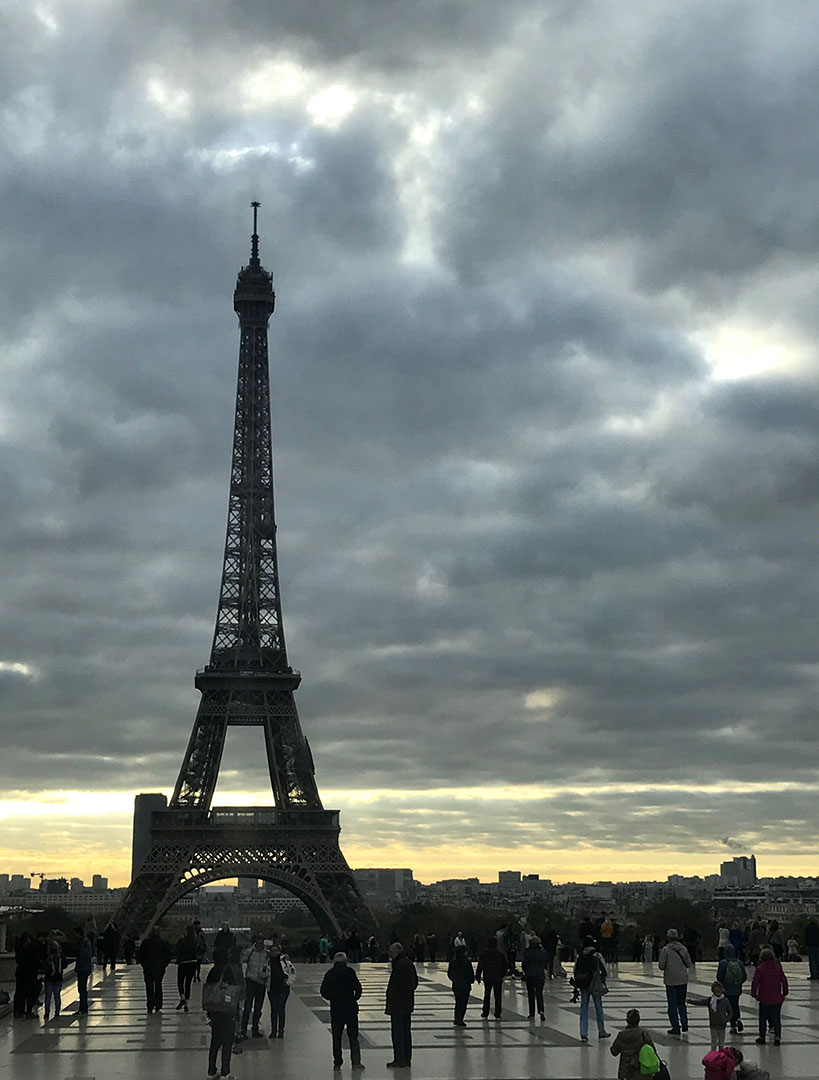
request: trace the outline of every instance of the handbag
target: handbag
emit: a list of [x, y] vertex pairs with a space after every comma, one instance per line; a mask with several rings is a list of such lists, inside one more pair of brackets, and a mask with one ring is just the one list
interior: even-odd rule
[[654, 1075], [654, 1080], [671, 1080], [670, 1074], [666, 1062], [660, 1061], [659, 1070]]
[[218, 1013], [233, 1014], [236, 1010], [238, 999], [238, 988], [235, 984], [227, 983], [222, 979], [216, 983], [204, 983], [202, 989], [202, 1009], [207, 1013]]

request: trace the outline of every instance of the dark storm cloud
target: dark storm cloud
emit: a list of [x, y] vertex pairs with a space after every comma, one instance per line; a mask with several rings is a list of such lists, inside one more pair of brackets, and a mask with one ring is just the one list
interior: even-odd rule
[[[631, 793], [622, 812], [650, 823], [634, 847], [661, 833], [680, 849], [719, 851], [726, 836], [744, 843], [803, 842], [811, 795], [738, 792], [718, 806], [696, 783], [784, 776], [812, 783], [819, 754], [815, 724], [819, 417], [810, 262], [816, 254], [815, 132], [807, 120], [819, 69], [805, 29], [763, 6], [554, 4], [314, 4], [199, 6], [195, 20], [171, 6], [117, 4], [100, 28], [84, 8], [18, 10], [0, 50], [3, 236], [0, 246], [0, 546], [0, 724], [13, 789], [171, 787], [197, 705], [191, 678], [210, 648], [223, 540], [237, 340], [230, 290], [248, 250], [248, 201], [262, 198], [262, 252], [278, 289], [271, 345], [280, 555], [290, 660], [305, 672], [298, 701], [324, 786], [413, 790], [392, 825], [361, 809], [361, 836], [405, 840], [427, 786], [464, 790], [493, 782], [688, 785], [685, 792]], [[561, 844], [572, 830], [605, 847], [616, 838], [605, 793], [505, 803], [502, 815], [434, 802], [461, 838]], [[803, 364], [725, 383], [710, 377], [723, 323], [762, 351], [779, 342]], [[239, 738], [225, 767], [233, 787], [264, 785], [262, 748]]]

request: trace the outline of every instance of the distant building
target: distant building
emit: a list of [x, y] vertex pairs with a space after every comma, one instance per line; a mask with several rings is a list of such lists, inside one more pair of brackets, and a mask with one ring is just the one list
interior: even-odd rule
[[12, 874], [10, 878], [9, 887], [11, 891], [30, 891], [31, 878], [18, 874]]
[[167, 799], [165, 795], [160, 793], [145, 793], [135, 796], [133, 827], [132, 852], [132, 865], [131, 880], [133, 881], [150, 849], [150, 832], [151, 816], [153, 812], [167, 809]]
[[411, 898], [415, 893], [415, 884], [412, 870], [407, 868], [365, 868], [353, 870], [353, 877], [360, 890], [364, 895], [386, 902]]
[[85, 887], [82, 879], [76, 878], [71, 878], [70, 883], [70, 891], [72, 892], [79, 893], [83, 891]]
[[243, 896], [255, 896], [258, 890], [258, 879], [246, 877], [240, 877], [237, 879], [238, 889], [238, 893]]
[[754, 887], [757, 883], [757, 872], [755, 856], [746, 857], [736, 857], [720, 864], [720, 885], [724, 887], [743, 889]]
[[69, 885], [66, 878], [48, 879], [43, 878], [40, 883], [40, 890], [49, 895], [60, 895], [69, 893]]
[[108, 891], [108, 878], [94, 873], [92, 880], [92, 890], [96, 892], [104, 891]]
[[10, 886], [10, 879], [9, 874], [5, 873], [0, 874], [0, 894], [8, 893]]
[[516, 892], [520, 891], [522, 875], [520, 871], [514, 871], [508, 870], [498, 872], [498, 886], [501, 891], [512, 891]]

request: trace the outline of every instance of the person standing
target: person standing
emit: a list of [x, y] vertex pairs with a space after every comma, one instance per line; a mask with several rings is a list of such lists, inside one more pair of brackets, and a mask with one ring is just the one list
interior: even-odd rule
[[110, 966], [111, 972], [115, 972], [120, 940], [120, 933], [115, 922], [112, 920], [106, 924], [102, 934], [103, 970], [104, 975], [107, 967]]
[[253, 938], [253, 943], [245, 952], [242, 958], [245, 966], [245, 981], [246, 995], [241, 1024], [241, 1037], [246, 1039], [248, 1023], [252, 1011], [251, 1032], [253, 1037], [263, 1037], [259, 1025], [266, 993], [270, 984], [271, 960], [270, 955], [264, 943], [264, 934], [256, 932]]
[[320, 989], [320, 995], [330, 1003], [333, 1062], [334, 1069], [341, 1069], [343, 1062], [342, 1037], [346, 1027], [350, 1050], [352, 1070], [363, 1071], [364, 1067], [361, 1061], [358, 1018], [359, 1007], [358, 1003], [362, 994], [362, 987], [356, 971], [348, 966], [346, 953], [338, 952], [333, 956], [333, 965], [324, 975]]
[[658, 960], [659, 968], [663, 973], [670, 1027], [668, 1033], [677, 1036], [688, 1031], [688, 1021], [686, 999], [689, 970], [693, 965], [686, 947], [679, 941], [679, 935], [677, 929], [668, 929], [666, 936], [666, 944], [660, 951]]
[[819, 925], [812, 916], [807, 922], [804, 933], [804, 945], [808, 959], [809, 969], [809, 979], [814, 980], [819, 979]]
[[600, 925], [600, 945], [602, 956], [607, 964], [611, 962], [612, 958], [612, 950], [614, 931], [614, 924], [604, 912]]
[[25, 930], [15, 939], [15, 989], [13, 1003], [14, 1018], [36, 1018], [35, 1010], [38, 994], [38, 961], [37, 950], [31, 934]]
[[718, 960], [722, 960], [724, 957], [724, 949], [726, 945], [730, 944], [730, 931], [723, 919], [720, 923], [718, 930]]
[[176, 946], [177, 980], [177, 987], [179, 995], [179, 1002], [176, 1007], [176, 1011], [183, 1010], [188, 1013], [188, 1003], [190, 998], [191, 986], [196, 968], [196, 935], [193, 925], [188, 925], [185, 932], [178, 940]]
[[781, 961], [784, 950], [784, 937], [783, 932], [777, 920], [772, 920], [769, 926], [767, 940], [770, 947], [773, 950], [776, 961]]
[[725, 995], [731, 1007], [732, 1017], [730, 1022], [732, 1033], [741, 1033], [744, 1027], [741, 1017], [740, 997], [747, 975], [744, 963], [736, 956], [734, 947], [730, 945], [725, 947], [725, 957], [719, 964], [717, 971], [717, 981], [725, 988]]
[[[204, 1001], [206, 992], [203, 987], [203, 1003], [211, 1027], [211, 1036], [209, 1050], [208, 1077], [217, 1076], [217, 1061], [221, 1051], [221, 1076], [225, 1078], [230, 1077], [230, 1067], [234, 1041], [236, 1014], [236, 1005], [232, 1002], [226, 1002], [223, 1007], [210, 1009], [204, 1005]], [[228, 955], [222, 948], [214, 948], [213, 965], [206, 979], [205, 987], [223, 984], [227, 987], [234, 987], [237, 999], [242, 979], [241, 968], [228, 962]]]
[[147, 1014], [160, 1013], [163, 1005], [163, 980], [166, 969], [172, 958], [171, 946], [160, 934], [159, 924], [153, 924], [149, 937], [140, 944], [137, 959], [142, 967], [146, 991]]
[[391, 970], [386, 990], [386, 1000], [385, 1013], [390, 1016], [393, 1059], [387, 1067], [405, 1067], [411, 1064], [412, 1051], [411, 1016], [414, 1009], [414, 994], [418, 984], [418, 976], [414, 964], [406, 955], [400, 942], [394, 942], [389, 949], [389, 955], [391, 962]]
[[425, 955], [426, 941], [425, 936], [420, 930], [413, 936], [414, 962], [423, 963], [425, 959]]
[[788, 981], [780, 964], [776, 961], [773, 950], [769, 948], [762, 948], [760, 955], [760, 961], [755, 971], [751, 988], [751, 994], [759, 1003], [759, 1036], [756, 1040], [756, 1044], [765, 1044], [768, 1024], [773, 1028], [775, 1046], [781, 1045], [781, 1006], [789, 992]]
[[88, 1014], [88, 1003], [87, 984], [93, 969], [93, 950], [92, 943], [83, 927], [79, 926], [75, 930], [77, 937], [75, 969], [78, 992], [78, 1012], [82, 1015]]
[[497, 947], [497, 936], [488, 940], [487, 948], [483, 951], [478, 959], [476, 974], [476, 981], [479, 985], [483, 979], [484, 986], [484, 996], [481, 1017], [488, 1018], [491, 998], [494, 994], [494, 1018], [500, 1020], [502, 1016], [502, 993], [503, 981], [507, 968], [507, 956]]
[[528, 1019], [534, 1018], [536, 1007], [541, 1020], [545, 1021], [545, 1014], [543, 994], [547, 960], [546, 953], [541, 944], [539, 937], [535, 934], [530, 934], [528, 944], [523, 953], [521, 966], [526, 983], [528, 999]]
[[219, 949], [223, 951], [228, 958], [236, 945], [235, 935], [232, 932], [227, 921], [223, 921], [220, 929], [217, 933], [214, 940], [214, 950]]
[[289, 996], [291, 983], [295, 981], [296, 973], [295, 968], [287, 956], [283, 954], [278, 946], [274, 945], [270, 950], [270, 980], [268, 990], [271, 1014], [271, 1038], [283, 1038], [284, 1034], [286, 1007], [287, 1000]]
[[639, 1057], [642, 1046], [648, 1045], [657, 1052], [652, 1038], [648, 1031], [640, 1026], [640, 1012], [636, 1009], [630, 1009], [626, 1015], [626, 1028], [619, 1032], [610, 1047], [611, 1054], [620, 1058], [618, 1065], [618, 1080], [644, 1080]]
[[63, 979], [64, 959], [61, 942], [55, 935], [48, 940], [44, 974], [44, 1022], [50, 1019], [52, 1001], [54, 1007], [53, 1014], [55, 1018], [59, 1016], [61, 1011], [61, 992]]
[[122, 939], [123, 956], [126, 964], [131, 965], [134, 961], [136, 950], [136, 943], [134, 938], [131, 933], [126, 933]]
[[434, 931], [426, 935], [426, 944], [429, 961], [433, 963], [436, 962], [437, 950], [438, 945], [437, 942], [437, 936]]
[[748, 938], [748, 947], [750, 960], [753, 965], [758, 964], [760, 952], [765, 943], [766, 937], [766, 931], [759, 921], [753, 921]]
[[447, 975], [452, 985], [453, 994], [455, 999], [453, 1024], [457, 1027], [467, 1027], [464, 1018], [472, 986], [475, 980], [474, 970], [471, 961], [467, 958], [465, 947], [459, 947], [448, 966]]
[[542, 937], [542, 942], [547, 958], [547, 971], [549, 980], [555, 978], [554, 963], [557, 951], [559, 938], [557, 931], [552, 925], [547, 924]]
[[643, 938], [642, 959], [642, 963], [652, 963], [654, 959], [654, 940], [653, 935], [649, 933]]
[[602, 1001], [603, 995], [609, 991], [606, 984], [607, 969], [604, 959], [597, 950], [595, 939], [590, 935], [584, 938], [582, 951], [575, 961], [573, 976], [575, 986], [580, 992], [580, 1038], [582, 1042], [588, 1042], [589, 1002], [593, 1001], [598, 1025], [598, 1037], [602, 1039], [610, 1037], [610, 1033], [605, 1029], [605, 1018]]
[[87, 936], [91, 944], [92, 953], [92, 957], [96, 954], [97, 944], [97, 924], [94, 914], [89, 912], [86, 917], [85, 922], [85, 936]]
[[699, 947], [698, 945], [699, 939], [699, 934], [695, 927], [687, 925], [683, 927], [682, 937], [683, 943], [688, 951], [693, 965], [697, 963]]

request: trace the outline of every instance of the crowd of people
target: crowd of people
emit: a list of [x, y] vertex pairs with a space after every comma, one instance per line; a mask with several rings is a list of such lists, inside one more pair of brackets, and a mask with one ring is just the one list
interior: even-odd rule
[[[712, 1050], [703, 1058], [706, 1080], [763, 1080], [768, 1074], [745, 1060], [741, 1051], [727, 1041], [744, 1031], [742, 996], [748, 989], [757, 1006], [758, 1044], [780, 1045], [782, 1037], [781, 1009], [790, 989], [781, 961], [801, 956], [800, 946], [774, 922], [719, 924], [716, 943], [717, 965], [709, 995], [691, 996], [687, 987], [702, 948], [693, 928], [668, 929], [664, 936], [638, 935], [631, 955], [646, 964], [657, 964], [663, 976], [670, 1035], [681, 1038], [689, 1029], [688, 1005], [706, 1010]], [[445, 936], [442, 949], [454, 998], [453, 1025], [463, 1029], [474, 985], [482, 986], [481, 1020], [503, 1020], [503, 985], [507, 978], [525, 981], [529, 1018], [545, 1021], [544, 987], [547, 979], [565, 978], [579, 1004], [579, 1041], [587, 1044], [592, 1010], [599, 1039], [608, 1039], [604, 1003], [610, 967], [618, 963], [618, 926], [604, 915], [595, 922], [586, 917], [579, 923], [577, 941], [566, 945], [550, 925], [537, 934], [531, 927], [500, 926], [480, 949], [474, 936], [455, 930]], [[436, 962], [440, 950], [436, 933], [415, 932], [406, 950], [394, 931], [385, 950], [374, 935], [363, 941], [355, 931], [338, 938], [303, 939], [300, 951], [303, 962], [328, 964], [319, 993], [330, 1005], [333, 1068], [343, 1065], [342, 1037], [346, 1033], [353, 1070], [363, 1070], [357, 1019], [362, 985], [354, 966], [366, 960], [387, 960], [391, 963], [384, 1008], [390, 1019], [393, 1059], [387, 1066], [400, 1070], [411, 1064], [414, 999], [418, 978], [415, 963]], [[226, 922], [212, 941], [212, 964], [203, 989], [202, 1005], [211, 1025], [208, 1076], [230, 1077], [231, 1055], [241, 1053], [244, 1039], [262, 1037], [261, 1025], [265, 1002], [269, 1002], [271, 1038], [284, 1038], [287, 1000], [296, 975], [284, 938], [267, 939], [257, 932], [243, 949]], [[209, 949], [199, 920], [192, 921], [172, 946], [157, 923], [140, 943], [121, 935], [112, 921], [99, 933], [91, 915], [84, 925], [76, 927], [73, 947], [80, 1014], [88, 1012], [88, 981], [95, 961], [114, 972], [120, 958], [142, 965], [148, 1015], [162, 1013], [164, 975], [170, 964], [177, 964], [178, 1011], [188, 1012], [193, 982], [199, 982]], [[15, 943], [17, 960], [14, 1017], [33, 1019], [42, 1003], [46, 1023], [59, 1015], [68, 941], [58, 931], [35, 933], [21, 933]], [[618, 1076], [624, 1080], [652, 1074], [662, 1080], [664, 1066], [637, 1010], [632, 1009], [609, 1049], [619, 1059]], [[811, 979], [819, 979], [819, 925], [810, 918], [803, 934]]]

